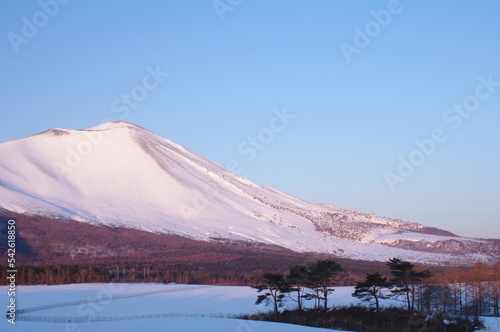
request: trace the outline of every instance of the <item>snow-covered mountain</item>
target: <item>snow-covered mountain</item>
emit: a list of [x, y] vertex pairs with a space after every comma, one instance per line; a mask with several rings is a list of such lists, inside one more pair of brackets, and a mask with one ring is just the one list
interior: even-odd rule
[[340, 257], [383, 261], [395, 256], [430, 263], [496, 261], [500, 258], [500, 241], [458, 237], [448, 232], [414, 223], [367, 214], [323, 204], [313, 204], [292, 197], [271, 188], [258, 185], [234, 174], [212, 161], [143, 128], [126, 122], [114, 121], [84, 130], [52, 129], [33, 136], [0, 144], [0, 208], [12, 212], [105, 225], [120, 226], [160, 233], [173, 234], [206, 241], [241, 241], [276, 245], [300, 252], [315, 252], [330, 253]]

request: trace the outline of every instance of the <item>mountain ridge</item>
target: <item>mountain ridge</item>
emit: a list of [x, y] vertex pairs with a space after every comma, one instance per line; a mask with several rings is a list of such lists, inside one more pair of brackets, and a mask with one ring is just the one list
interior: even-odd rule
[[0, 208], [14, 212], [112, 226], [133, 228], [158, 233], [173, 234], [204, 241], [223, 239], [276, 245], [299, 252], [316, 252], [336, 255], [340, 257], [383, 261], [390, 257], [396, 256], [430, 262], [447, 262], [459, 260], [465, 262], [498, 260], [500, 249], [499, 241], [460, 237], [447, 231], [397, 219], [388, 218], [323, 204], [310, 203], [290, 196], [268, 187], [261, 186], [230, 172], [218, 164], [174, 142], [159, 136], [144, 128], [124, 121], [113, 121], [82, 130], [55, 128], [29, 137], [0, 144], [0, 154], [5, 157], [0, 163]]

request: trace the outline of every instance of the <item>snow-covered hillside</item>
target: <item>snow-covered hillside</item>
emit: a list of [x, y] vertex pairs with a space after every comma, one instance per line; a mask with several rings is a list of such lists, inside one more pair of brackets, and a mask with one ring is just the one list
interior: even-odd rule
[[0, 144], [0, 208], [14, 212], [68, 219], [97, 224], [121, 226], [154, 232], [174, 234], [207, 241], [225, 240], [255, 242], [281, 246], [295, 251], [332, 253], [341, 257], [382, 261], [395, 256], [432, 263], [485, 261], [498, 259], [499, 242], [456, 237], [448, 232], [425, 227], [419, 224], [367, 214], [326, 205], [305, 202], [235, 175], [219, 165], [171, 141], [133, 124], [119, 121], [104, 124], [84, 130], [54, 129], [29, 137]]

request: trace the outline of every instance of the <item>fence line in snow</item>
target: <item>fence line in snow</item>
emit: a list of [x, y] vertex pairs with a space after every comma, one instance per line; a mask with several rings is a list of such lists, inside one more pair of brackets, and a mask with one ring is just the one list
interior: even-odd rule
[[54, 316], [36, 316], [20, 314], [16, 316], [16, 320], [20, 321], [54, 323], [84, 323], [97, 322], [120, 321], [129, 320], [146, 319], [163, 318], [186, 317], [194, 317], [199, 318], [203, 317], [214, 318], [223, 318], [236, 319], [238, 315], [228, 314], [214, 314], [206, 313], [208, 314], [168, 313], [161, 313], [159, 314], [133, 315], [129, 316], [84, 316], [76, 317]]

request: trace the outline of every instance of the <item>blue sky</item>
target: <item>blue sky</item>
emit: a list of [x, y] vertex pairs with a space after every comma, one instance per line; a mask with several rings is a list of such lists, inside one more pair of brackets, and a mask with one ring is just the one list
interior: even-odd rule
[[[1, 142], [28, 136], [53, 127], [85, 129], [106, 120], [120, 119], [141, 125], [223, 165], [236, 161], [238, 174], [260, 184], [270, 186], [299, 198], [416, 222], [453, 231], [459, 235], [500, 238], [500, 62], [500, 1], [325, 1], [232, 0], [210, 1], [71, 1], [43, 0], [0, 2], [0, 77]], [[284, 124], [275, 121], [276, 114], [291, 114]]]

